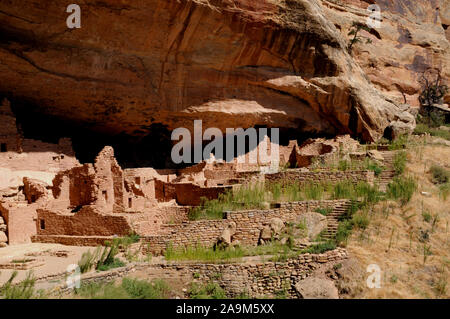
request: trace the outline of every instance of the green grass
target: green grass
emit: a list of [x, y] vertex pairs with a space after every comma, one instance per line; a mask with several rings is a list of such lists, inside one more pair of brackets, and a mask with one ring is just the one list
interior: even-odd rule
[[25, 279], [18, 283], [13, 284], [14, 279], [17, 277], [18, 273], [16, 270], [11, 275], [9, 279], [0, 287], [0, 297], [4, 299], [38, 299], [45, 298], [45, 293], [41, 290], [36, 290], [35, 287], [36, 280], [32, 272], [28, 272]]
[[395, 173], [397, 176], [403, 174], [405, 170], [407, 161], [407, 155], [405, 151], [400, 151], [402, 152], [398, 152], [395, 154], [393, 164]]
[[226, 294], [224, 289], [220, 287], [217, 283], [211, 282], [204, 284], [192, 283], [190, 288], [188, 292], [188, 295], [190, 299], [226, 299]]
[[450, 172], [444, 168], [440, 166], [436, 165], [432, 165], [430, 169], [430, 172], [432, 176], [432, 182], [435, 184], [444, 184], [449, 182], [450, 180]]
[[417, 188], [417, 184], [413, 177], [395, 177], [393, 181], [388, 184], [387, 195], [388, 199], [398, 200], [403, 205], [407, 204], [411, 199], [413, 195]]
[[242, 258], [244, 255], [244, 251], [239, 247], [231, 249], [218, 249], [208, 248], [199, 244], [192, 246], [175, 248], [171, 245], [168, 246], [165, 252], [165, 256], [166, 260], [171, 261], [181, 261], [186, 260], [191, 261], [216, 262], [238, 259]]
[[388, 148], [388, 149], [392, 151], [395, 150], [401, 150], [406, 148], [408, 144], [408, 137], [407, 135], [403, 135], [399, 137], [396, 140], [392, 141]]
[[104, 247], [98, 246], [94, 252], [88, 251], [83, 253], [81, 258], [78, 263], [81, 273], [85, 273], [90, 271], [94, 269], [101, 271], [106, 271], [115, 268], [123, 267], [127, 264], [116, 257], [119, 252], [120, 247], [121, 248], [126, 250], [132, 243], [139, 241], [138, 235], [131, 234], [130, 236], [115, 238], [111, 241], [107, 241]]
[[415, 134], [420, 135], [427, 133], [431, 135], [431, 136], [438, 137], [448, 140], [450, 140], [450, 131], [444, 130], [438, 129], [440, 128], [435, 128], [431, 127], [426, 124], [417, 124], [417, 125], [414, 132]]
[[333, 210], [333, 209], [329, 207], [327, 208], [317, 208], [315, 211], [318, 213], [323, 214], [321, 215], [326, 216], [330, 214]]
[[439, 194], [440, 196], [444, 201], [447, 200], [448, 197], [450, 193], [450, 182], [439, 186]]
[[120, 284], [116, 284], [112, 282], [108, 283], [102, 282], [98, 283], [94, 282], [88, 283], [82, 283], [80, 288], [75, 290], [74, 294], [83, 298], [96, 299], [165, 299], [170, 297], [170, 287], [162, 280], [156, 280], [150, 281], [135, 279], [124, 278]]
[[385, 168], [381, 166], [374, 162], [372, 162], [367, 165], [367, 169], [373, 171], [376, 177], [377, 177], [381, 174], [384, 169]]
[[336, 249], [336, 242], [332, 241], [328, 241], [326, 242], [317, 244], [309, 246], [309, 247], [303, 250], [302, 249], [302, 253], [321, 254], [327, 251]]
[[336, 183], [315, 183], [311, 182], [307, 183], [266, 183], [266, 185], [259, 184], [240, 188], [237, 192], [228, 192], [220, 195], [218, 199], [210, 200], [203, 200], [201, 205], [192, 209], [189, 213], [190, 220], [211, 219], [222, 219], [225, 211], [230, 211], [250, 209], [260, 209], [264, 208], [263, 203], [286, 202], [292, 202], [306, 200], [345, 199], [361, 199], [366, 203], [377, 203], [381, 198], [381, 194], [378, 190], [378, 186], [372, 186], [365, 182], [360, 182], [356, 184], [351, 181], [343, 181]]

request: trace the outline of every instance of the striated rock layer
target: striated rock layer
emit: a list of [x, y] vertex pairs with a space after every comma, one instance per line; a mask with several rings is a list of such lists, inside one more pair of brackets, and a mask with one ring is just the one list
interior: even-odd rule
[[[444, 77], [448, 76], [448, 44], [439, 14], [434, 13], [440, 1], [382, 0], [383, 16], [388, 20], [376, 34], [373, 44], [355, 46], [355, 58], [347, 53], [347, 33], [353, 20], [366, 20], [368, 13], [364, 8], [373, 1], [269, 0], [97, 0], [80, 3], [82, 12], [81, 29], [68, 29], [66, 25], [66, 7], [74, 1], [29, 0], [24, 8], [22, 1], [6, 0], [0, 2], [0, 93], [33, 102], [39, 113], [55, 116], [110, 134], [146, 135], [152, 123], [161, 123], [172, 129], [179, 127], [192, 127], [194, 119], [203, 119], [203, 127], [241, 127], [264, 126], [300, 129], [305, 132], [336, 134], [348, 133], [369, 141], [379, 138], [390, 122], [397, 121], [413, 126], [415, 120], [393, 92], [398, 83], [412, 102], [419, 91], [413, 79], [420, 63], [440, 64], [445, 68]], [[404, 5], [413, 3], [415, 10], [423, 10], [423, 17], [410, 20], [414, 12], [405, 10]], [[392, 31], [395, 27], [400, 35], [410, 35], [404, 44]], [[411, 26], [408, 33], [398, 26], [404, 22]]]

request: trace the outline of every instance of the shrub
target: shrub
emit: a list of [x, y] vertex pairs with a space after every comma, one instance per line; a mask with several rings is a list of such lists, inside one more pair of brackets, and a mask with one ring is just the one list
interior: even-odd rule
[[357, 228], [359, 229], [363, 229], [363, 230], [367, 228], [369, 224], [369, 219], [367, 215], [368, 214], [355, 214], [352, 219], [352, 226]]
[[388, 148], [388, 149], [392, 151], [396, 150], [400, 150], [405, 149], [408, 143], [408, 135], [402, 135], [398, 137], [398, 138], [391, 142], [391, 143]]
[[417, 187], [416, 181], [411, 177], [395, 177], [393, 181], [388, 184], [387, 194], [388, 198], [400, 201], [403, 206], [410, 201]]
[[333, 209], [329, 207], [327, 208], [318, 208], [317, 207], [316, 212], [321, 214], [325, 216], [326, 216], [332, 212], [333, 210]]
[[430, 222], [432, 220], [432, 216], [429, 212], [425, 211], [423, 213], [422, 211], [422, 216], [425, 222]]
[[169, 297], [170, 289], [166, 282], [162, 280], [156, 280], [150, 281], [135, 279], [124, 278], [121, 284], [117, 285], [112, 282], [108, 283], [100, 282], [82, 283], [80, 288], [75, 290], [75, 294], [82, 297], [93, 299], [164, 299]]
[[450, 173], [444, 168], [440, 166], [436, 165], [432, 165], [430, 169], [430, 171], [432, 175], [432, 182], [436, 184], [444, 184], [450, 181]]
[[445, 201], [450, 193], [450, 183], [448, 183], [441, 185], [439, 188], [439, 194], [441, 198]]
[[39, 294], [36, 292], [34, 287], [36, 280], [31, 272], [28, 272], [25, 279], [17, 284], [12, 284], [13, 280], [17, 277], [18, 273], [17, 271], [14, 271], [4, 285], [0, 286], [0, 295], [5, 299], [25, 299], [38, 298]]
[[97, 247], [93, 254], [90, 250], [88, 251], [83, 253], [80, 260], [79, 260], [78, 264], [81, 273], [85, 273], [90, 271], [90, 270], [96, 266], [97, 261], [100, 254], [101, 247]]
[[383, 170], [384, 169], [383, 167], [378, 165], [378, 164], [373, 162], [373, 163], [368, 164], [367, 169], [373, 171], [375, 175], [375, 176], [379, 176]]
[[426, 124], [417, 124], [414, 133], [418, 135], [421, 135], [426, 133], [431, 135], [432, 136], [439, 137], [445, 139], [450, 140], [450, 131], [437, 128], [432, 128]]
[[124, 278], [121, 285], [130, 297], [134, 299], [164, 299], [168, 298], [170, 293], [170, 289], [166, 282], [162, 280], [154, 280], [150, 282], [143, 280]]
[[115, 238], [111, 241], [107, 241], [105, 244], [106, 246], [102, 248], [101, 246], [97, 247], [93, 254], [90, 250], [83, 253], [81, 258], [78, 263], [81, 273], [85, 273], [89, 271], [94, 268], [97, 270], [104, 271], [111, 269], [125, 266], [125, 263], [116, 257], [119, 252], [119, 246], [124, 244], [124, 243], [128, 244], [132, 242], [132, 237], [127, 237], [123, 238]]
[[336, 249], [336, 243], [333, 241], [328, 241], [326, 242], [313, 245], [312, 245], [302, 251], [304, 253], [319, 254], [323, 253], [327, 251]]
[[192, 283], [188, 293], [189, 298], [194, 299], [224, 299], [226, 298], [226, 294], [223, 288], [222, 288], [216, 283], [210, 282], [204, 285], [195, 283]]

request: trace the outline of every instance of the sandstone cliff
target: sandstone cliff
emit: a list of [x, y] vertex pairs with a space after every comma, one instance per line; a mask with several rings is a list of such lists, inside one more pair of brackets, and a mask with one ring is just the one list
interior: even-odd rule
[[20, 1], [9, 0], [0, 2], [0, 94], [32, 101], [41, 113], [52, 115], [78, 123], [90, 124], [94, 129], [113, 134], [123, 133], [133, 135], [146, 134], [151, 123], [162, 123], [173, 129], [181, 126], [191, 128], [193, 119], [202, 119], [205, 127], [248, 127], [258, 125], [299, 129], [303, 131], [332, 134], [348, 133], [366, 140], [376, 140], [393, 120], [413, 125], [414, 118], [403, 105], [402, 90], [414, 106], [419, 89], [416, 79], [421, 70], [427, 66], [437, 66], [443, 69], [444, 78], [449, 78], [448, 1], [427, 1], [391, 0], [378, 1], [382, 9], [383, 20], [381, 28], [366, 36], [373, 38], [372, 44], [356, 46], [352, 57], [347, 51], [348, 31], [353, 21], [364, 22], [368, 15], [366, 8], [371, 1], [346, 0], [340, 1], [312, 0], [99, 0], [79, 3], [82, 10], [82, 29], [68, 29], [66, 25], [66, 7], [74, 1], [28, 0], [25, 8]]

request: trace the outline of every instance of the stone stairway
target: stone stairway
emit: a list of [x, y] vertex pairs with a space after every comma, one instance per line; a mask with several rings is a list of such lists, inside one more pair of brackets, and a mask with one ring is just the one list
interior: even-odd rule
[[327, 228], [327, 232], [323, 235], [324, 239], [330, 239], [334, 238], [337, 232], [338, 228], [339, 220], [340, 216], [341, 216], [347, 213], [350, 209], [352, 205], [352, 200], [347, 200], [349, 201], [344, 202], [338, 206], [333, 209], [333, 211], [326, 216], [328, 225]]
[[385, 191], [387, 190], [387, 186], [392, 180], [395, 176], [395, 171], [393, 170], [383, 170], [379, 176], [377, 178], [377, 182], [379, 186], [380, 191], [386, 192]]
[[7, 226], [2, 216], [0, 214], [0, 248], [6, 247], [7, 245], [8, 240], [7, 233]]
[[394, 159], [396, 154], [396, 151], [384, 151], [380, 152], [383, 157], [384, 158], [383, 163], [386, 168], [386, 170], [392, 170], [393, 168]]
[[395, 176], [394, 166], [394, 162], [395, 156], [397, 152], [395, 151], [384, 151], [379, 153], [383, 154], [382, 155], [384, 159], [383, 163], [385, 167], [385, 168], [377, 178], [377, 182], [381, 191], [385, 191], [387, 190], [387, 186], [392, 180]]

